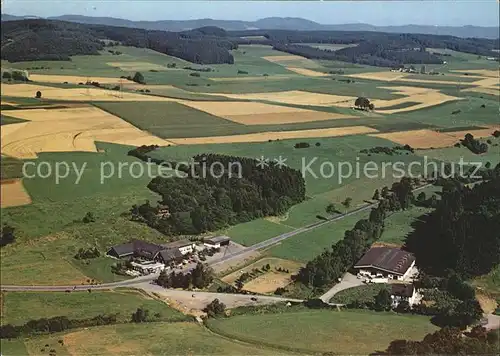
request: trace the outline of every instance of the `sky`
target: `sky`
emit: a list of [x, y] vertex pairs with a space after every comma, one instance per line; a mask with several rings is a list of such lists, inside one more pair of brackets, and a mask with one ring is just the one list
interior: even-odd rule
[[499, 0], [445, 0], [441, 1], [427, 0], [384, 1], [226, 1], [214, 1], [110, 0], [3, 0], [2, 13], [14, 15], [31, 15], [45, 17], [73, 14], [97, 17], [113, 17], [134, 20], [180, 20], [206, 18], [229, 20], [242, 20], [251, 21], [266, 17], [301, 17], [324, 24], [366, 23], [376, 25], [402, 25], [411, 24], [453, 26], [471, 25], [482, 26], [499, 26]]

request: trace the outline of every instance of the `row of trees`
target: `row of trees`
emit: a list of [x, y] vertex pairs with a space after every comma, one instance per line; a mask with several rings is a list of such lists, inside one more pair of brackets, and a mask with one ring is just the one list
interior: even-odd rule
[[[210, 154], [195, 156], [191, 167], [185, 167], [186, 178], [168, 178], [156, 177], [149, 183], [148, 188], [162, 196], [161, 207], [168, 207], [170, 214], [167, 216], [159, 214], [160, 206], [151, 206], [148, 202], [140, 206], [133, 206], [131, 210], [132, 220], [145, 222], [150, 226], [168, 235], [183, 234], [197, 234], [209, 231], [214, 231], [228, 226], [266, 216], [283, 214], [293, 205], [305, 200], [305, 182], [300, 172], [288, 167], [279, 167], [272, 164], [266, 167], [259, 167], [256, 160], [247, 158]], [[212, 167], [211, 172], [207, 172], [208, 167]], [[156, 160], [160, 164], [163, 160]]]
[[165, 270], [162, 271], [158, 277], [155, 282], [159, 285], [165, 288], [179, 288], [186, 289], [195, 288], [199, 289], [207, 287], [213, 282], [214, 275], [212, 269], [201, 263], [198, 263], [194, 269], [187, 273], [177, 272], [173, 271], [169, 273]]
[[383, 146], [379, 146], [373, 147], [369, 149], [364, 149], [360, 150], [360, 153], [371, 154], [376, 154], [383, 153], [387, 155], [396, 155], [401, 153], [402, 152], [409, 152], [414, 153], [414, 149], [410, 146], [409, 145], [406, 145], [402, 146], [395, 146], [391, 147]]
[[0, 326], [0, 339], [7, 339], [16, 338], [22, 336], [27, 336], [39, 333], [52, 333], [59, 332], [70, 329], [95, 326], [115, 324], [117, 322], [117, 318], [115, 314], [111, 314], [109, 315], [99, 315], [95, 317], [83, 319], [70, 319], [65, 316], [58, 316], [50, 318], [43, 318], [29, 321], [22, 325], [15, 326], [11, 324], [8, 324]]

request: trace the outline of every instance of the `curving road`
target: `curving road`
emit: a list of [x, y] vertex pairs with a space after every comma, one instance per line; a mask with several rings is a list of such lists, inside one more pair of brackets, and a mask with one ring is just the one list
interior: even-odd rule
[[[225, 256], [217, 260], [208, 263], [209, 266], [214, 266], [228, 261], [244, 254], [262, 249], [276, 244], [291, 237], [317, 228], [370, 209], [376, 207], [378, 202], [366, 205], [343, 214], [310, 224], [304, 227], [276, 236], [264, 241], [257, 243], [239, 251]], [[158, 274], [152, 274], [145, 276], [138, 277], [131, 279], [117, 282], [92, 285], [82, 285], [50, 286], [34, 285], [28, 286], [6, 285], [0, 285], [0, 290], [5, 291], [57, 291], [80, 290], [86, 290], [91, 289], [96, 290], [111, 289], [121, 287], [133, 286], [140, 283], [152, 281], [157, 278]], [[415, 192], [427, 188], [433, 184], [427, 184], [412, 190]]]

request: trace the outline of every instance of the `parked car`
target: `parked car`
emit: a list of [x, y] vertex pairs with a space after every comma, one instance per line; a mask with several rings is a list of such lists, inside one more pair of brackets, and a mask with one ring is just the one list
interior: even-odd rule
[[257, 298], [255, 297], [251, 297], [252, 302], [253, 301], [257, 301]]

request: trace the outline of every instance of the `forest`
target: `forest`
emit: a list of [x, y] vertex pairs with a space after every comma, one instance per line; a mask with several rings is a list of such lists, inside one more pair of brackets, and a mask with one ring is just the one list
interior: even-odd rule
[[[272, 164], [262, 168], [258, 167], [255, 159], [211, 154], [194, 156], [192, 166], [183, 170], [187, 176], [167, 178], [155, 177], [147, 187], [162, 197], [159, 205], [153, 206], [148, 202], [140, 206], [134, 205], [130, 211], [132, 220], [143, 222], [167, 235], [194, 234], [217, 230], [229, 226], [267, 216], [284, 214], [291, 206], [305, 200], [305, 181], [299, 171], [286, 167], [278, 167]], [[167, 208], [169, 214], [161, 214]], [[210, 167], [210, 175], [206, 170]]]
[[500, 263], [500, 176], [495, 176], [489, 181], [478, 184], [471, 188], [455, 185], [456, 189], [449, 189], [443, 192], [442, 198], [435, 210], [416, 222], [413, 233], [408, 236], [405, 248], [415, 254], [420, 269], [430, 274], [440, 276], [450, 270], [454, 271], [465, 278], [487, 274], [492, 268]]
[[[484, 56], [498, 57], [498, 53], [491, 51], [499, 48], [499, 40], [481, 39], [468, 39], [455, 37], [419, 34], [403, 34], [362, 31], [311, 31], [265, 30], [228, 31], [212, 26], [208, 26], [183, 32], [174, 32], [102, 25], [79, 24], [61, 21], [37, 19], [2, 22], [2, 49], [1, 58], [12, 62], [34, 60], [70, 60], [71, 56], [80, 54], [97, 55], [104, 45], [103, 39], [115, 41], [127, 46], [144, 47], [198, 64], [235, 63], [230, 50], [238, 48], [239, 44], [257, 43], [271, 45], [276, 49], [314, 59], [327, 59], [379, 66], [391, 67], [414, 63], [442, 63], [443, 57], [427, 52], [425, 48], [444, 48]], [[304, 43], [356, 44], [356, 46], [335, 51], [323, 50], [304, 45]], [[264, 36], [265, 39], [248, 41], [241, 36]]]
[[39, 19], [31, 20], [26, 20], [2, 22], [1, 58], [11, 62], [41, 60], [70, 60], [70, 56], [77, 55], [98, 55], [104, 46], [103, 39], [117, 41], [124, 45], [150, 49], [184, 59], [191, 62], [200, 64], [223, 63], [233, 63], [234, 59], [229, 50], [237, 48], [237, 44], [224, 37], [218, 37], [211, 35], [190, 36], [182, 33], [159, 31], [150, 31], [142, 29], [96, 25], [91, 25]]

